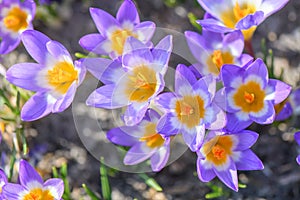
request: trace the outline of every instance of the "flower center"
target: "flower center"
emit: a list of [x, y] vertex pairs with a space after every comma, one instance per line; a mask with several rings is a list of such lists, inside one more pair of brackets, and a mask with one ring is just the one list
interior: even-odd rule
[[[250, 14], [252, 14], [256, 12], [256, 8], [255, 5], [251, 4], [246, 2], [241, 5], [237, 2], [236, 2], [235, 6], [231, 9], [223, 13], [222, 12], [221, 19], [226, 26], [230, 28], [235, 28], [236, 24], [243, 18]], [[255, 30], [256, 30], [256, 26], [255, 26], [246, 30], [242, 30], [245, 40], [247, 40], [251, 39], [252, 36]]]
[[132, 32], [132, 31], [125, 29], [119, 30], [121, 29], [114, 31], [111, 36], [112, 45], [112, 49], [117, 52], [118, 55], [121, 55], [123, 51], [124, 46], [126, 39], [130, 36], [137, 37], [137, 35], [133, 33]]
[[176, 104], [175, 109], [176, 114], [179, 120], [189, 128], [192, 128], [196, 126], [200, 123], [200, 118], [201, 120], [204, 116], [205, 112], [204, 103], [203, 99], [199, 96], [184, 96], [181, 100], [177, 100]]
[[154, 123], [148, 123], [145, 128], [145, 132], [144, 136], [140, 138], [140, 141], [145, 142], [148, 147], [153, 148], [162, 146], [164, 142], [164, 140], [162, 136], [156, 132], [156, 124]]
[[143, 102], [148, 101], [149, 98], [155, 93], [157, 85], [157, 81], [156, 74], [154, 70], [144, 65], [139, 67], [134, 68], [131, 75], [129, 75], [129, 79], [127, 83], [126, 92], [127, 95], [131, 101]]
[[207, 154], [207, 160], [212, 162], [215, 165], [221, 165], [226, 163], [228, 158], [232, 153], [233, 144], [234, 144], [232, 139], [231, 136], [217, 136], [217, 137], [208, 142], [203, 146], [204, 150]]
[[23, 197], [23, 200], [54, 200], [54, 198], [50, 192], [49, 190], [43, 190], [39, 188], [34, 189], [30, 190], [30, 192]]
[[11, 31], [16, 32], [20, 32], [18, 31], [23, 30], [27, 28], [28, 27], [27, 18], [28, 14], [24, 11], [22, 10], [18, 7], [13, 7], [8, 13], [6, 17], [4, 17], [3, 22], [4, 22], [4, 26]]
[[50, 70], [48, 70], [47, 76], [48, 82], [54, 89], [56, 91], [62, 94], [65, 94], [69, 88], [72, 83], [76, 80], [78, 80], [78, 71], [74, 68], [73, 64], [65, 61], [61, 61], [63, 62], [59, 62]]
[[223, 52], [220, 50], [214, 50], [214, 51], [208, 59], [207, 62], [208, 67], [210, 72], [215, 74], [218, 75], [219, 75], [221, 67], [225, 64], [232, 64], [234, 63], [234, 59], [230, 52]]
[[259, 112], [264, 106], [264, 102], [265, 94], [264, 90], [262, 90], [260, 86], [257, 82], [253, 81], [249, 81], [248, 83], [240, 86], [237, 91], [233, 96], [234, 104], [235, 102], [236, 106], [240, 107], [242, 111], [247, 112]]

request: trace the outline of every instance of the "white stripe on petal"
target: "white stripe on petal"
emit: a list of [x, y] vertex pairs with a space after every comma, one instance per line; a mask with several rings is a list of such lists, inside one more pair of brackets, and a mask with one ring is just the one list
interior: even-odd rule
[[242, 111], [240, 111], [236, 113], [236, 117], [241, 121], [245, 121], [249, 120], [249, 114]]

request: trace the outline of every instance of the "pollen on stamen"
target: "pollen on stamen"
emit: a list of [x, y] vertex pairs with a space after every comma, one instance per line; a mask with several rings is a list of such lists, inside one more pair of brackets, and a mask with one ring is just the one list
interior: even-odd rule
[[217, 159], [219, 160], [224, 159], [224, 158], [226, 155], [225, 149], [223, 148], [219, 145], [215, 145], [212, 149], [213, 156]]
[[249, 93], [245, 91], [244, 94], [244, 98], [246, 102], [250, 104], [253, 103], [255, 99], [255, 95], [253, 93]]

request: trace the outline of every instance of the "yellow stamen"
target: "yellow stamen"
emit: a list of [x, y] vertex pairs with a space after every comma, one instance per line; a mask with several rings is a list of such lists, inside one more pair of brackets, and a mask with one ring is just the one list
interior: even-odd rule
[[175, 111], [179, 120], [189, 128], [191, 128], [197, 126], [202, 118], [204, 117], [205, 112], [204, 103], [203, 99], [199, 96], [184, 96], [182, 99], [177, 101], [175, 105]]
[[23, 200], [54, 200], [54, 198], [49, 190], [43, 190], [39, 188], [35, 188], [37, 189], [33, 189], [27, 194], [23, 197]]
[[164, 142], [164, 140], [162, 136], [156, 132], [156, 124], [154, 123], [150, 123], [146, 125], [145, 130], [145, 134], [141, 139], [140, 137], [140, 141], [145, 142], [148, 147], [153, 148], [162, 146]]
[[265, 91], [261, 89], [260, 85], [256, 82], [250, 80], [247, 84], [241, 85], [237, 91], [233, 96], [234, 103], [239, 107], [245, 112], [259, 112], [264, 106]]
[[59, 62], [50, 70], [48, 70], [47, 79], [48, 77], [48, 82], [55, 90], [56, 91], [62, 94], [65, 94], [73, 82], [78, 80], [78, 71], [74, 68], [73, 64], [65, 61], [61, 61], [63, 62]]
[[221, 67], [225, 64], [233, 64], [234, 62], [234, 58], [231, 54], [230, 52], [223, 52], [220, 50], [214, 50], [214, 51], [210, 57], [208, 58], [207, 63], [209, 71], [214, 74], [219, 75]]
[[112, 45], [112, 49], [117, 52], [118, 55], [121, 55], [123, 51], [124, 45], [126, 40], [129, 36], [133, 36], [133, 37], [137, 38], [137, 35], [135, 34], [131, 31], [127, 29], [125, 29], [119, 30], [121, 29], [114, 31], [111, 36]]
[[11, 31], [16, 32], [18, 32], [27, 28], [28, 26], [27, 20], [28, 14], [24, 11], [22, 10], [18, 7], [13, 7], [4, 18], [3, 21], [5, 27]]
[[132, 74], [128, 77], [129, 79], [126, 85], [126, 91], [125, 91], [127, 95], [131, 101], [144, 102], [148, 100], [155, 92], [156, 91], [157, 83], [156, 72], [152, 69], [147, 66], [139, 66], [141, 67], [136, 67], [132, 72]]

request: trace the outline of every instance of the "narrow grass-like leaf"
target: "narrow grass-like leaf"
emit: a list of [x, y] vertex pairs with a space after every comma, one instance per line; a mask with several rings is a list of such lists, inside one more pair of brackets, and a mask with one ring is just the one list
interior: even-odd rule
[[98, 197], [86, 184], [82, 184], [82, 186], [87, 194], [91, 197], [91, 200], [100, 200], [101, 198], [102, 197]]
[[138, 175], [145, 181], [145, 182], [148, 186], [156, 190], [156, 191], [160, 191], [159, 192], [163, 190], [161, 186], [155, 181], [156, 180], [150, 177], [146, 174], [144, 173], [142, 173]]
[[101, 158], [100, 171], [101, 184], [103, 199], [106, 200], [111, 200], [111, 190], [108, 178], [107, 169], [105, 165], [104, 164], [104, 158]]

